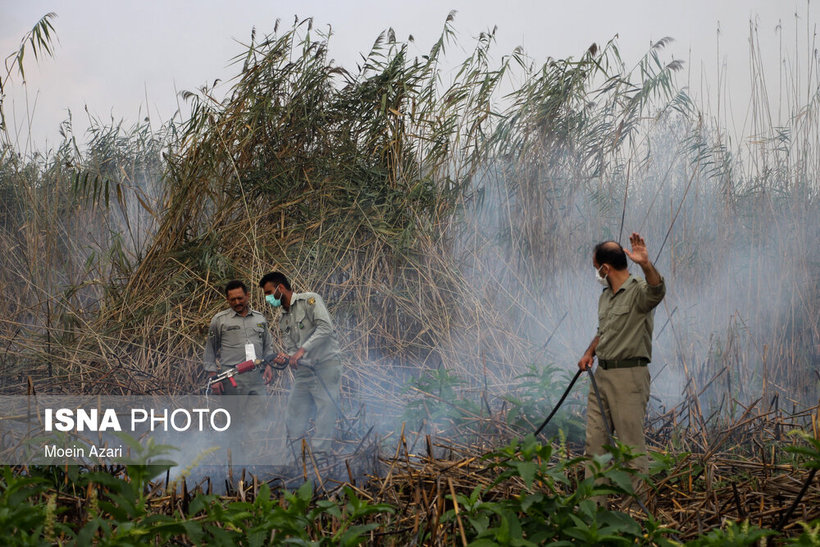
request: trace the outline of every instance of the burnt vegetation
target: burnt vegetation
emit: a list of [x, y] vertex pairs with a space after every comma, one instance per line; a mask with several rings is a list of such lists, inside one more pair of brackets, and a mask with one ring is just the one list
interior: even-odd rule
[[[3, 394], [80, 393], [123, 395], [199, 392], [205, 384], [199, 361], [209, 319], [225, 305], [220, 288], [232, 277], [253, 282], [273, 268], [287, 273], [297, 288], [321, 291], [340, 330], [345, 355], [344, 408], [367, 428], [377, 415], [385, 423], [356, 452], [374, 462], [371, 474], [359, 474], [335, 461], [333, 481], [313, 459], [285, 483], [233, 469], [221, 496], [214, 493], [210, 480], [172, 483], [144, 464], [99, 469], [7, 468], [0, 480], [0, 519], [21, 543], [108, 543], [259, 544], [291, 541], [356, 544], [584, 544], [751, 544], [770, 534], [785, 543], [820, 545], [818, 370], [820, 111], [816, 58], [808, 94], [794, 86], [787, 113], [778, 120], [769, 107], [758, 49], [752, 48], [751, 138], [738, 142], [677, 83], [681, 61], [664, 59], [670, 39], [659, 40], [633, 67], [620, 58], [616, 42], [592, 46], [577, 58], [533, 61], [521, 50], [497, 56], [493, 30], [478, 37], [471, 53], [455, 66], [447, 53], [457, 43], [452, 15], [427, 52], [385, 30], [356, 67], [338, 67], [329, 56], [330, 36], [307, 19], [249, 42], [235, 59], [237, 75], [228, 83], [184, 93], [191, 115], [156, 125], [94, 122], [83, 143], [65, 122], [61, 146], [44, 154], [24, 155], [5, 124], [0, 151], [0, 286], [0, 388]], [[592, 242], [635, 230], [644, 233], [672, 290], [656, 315], [655, 397], [647, 426], [652, 465], [647, 516], [629, 505], [628, 450], [616, 446], [613, 457], [595, 462], [624, 506], [597, 511], [589, 498], [603, 491], [582, 474], [584, 387], [577, 387], [541, 444], [527, 435], [556, 402], [593, 328], [583, 310], [595, 306], [589, 255]], [[25, 47], [49, 53], [53, 29], [48, 15], [23, 42], [0, 82], [4, 87], [22, 70]], [[290, 379], [281, 373], [271, 387], [274, 394], [286, 393]]]

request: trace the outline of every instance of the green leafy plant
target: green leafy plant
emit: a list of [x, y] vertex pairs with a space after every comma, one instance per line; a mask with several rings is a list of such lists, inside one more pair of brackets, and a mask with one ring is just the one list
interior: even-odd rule
[[185, 534], [196, 536], [198, 523], [180, 522], [167, 515], [151, 513], [146, 489], [150, 479], [174, 466], [175, 462], [164, 458], [174, 447], [156, 444], [151, 438], [143, 445], [129, 435], [119, 434], [120, 438], [131, 449], [131, 456], [126, 463], [126, 480], [101, 471], [94, 471], [83, 476], [94, 496], [94, 501], [89, 508], [87, 521], [77, 534], [77, 541], [81, 544], [89, 544], [95, 541], [111, 544], [137, 544], [157, 540], [167, 540], [172, 537]]
[[763, 529], [753, 525], [746, 521], [738, 523], [730, 521], [723, 528], [710, 531], [701, 537], [686, 544], [690, 547], [704, 547], [708, 546], [723, 547], [745, 547], [757, 545], [760, 540], [775, 535], [775, 531]]
[[[611, 454], [590, 460], [583, 458], [554, 458], [551, 445], [541, 445], [531, 435], [522, 441], [514, 441], [503, 448], [486, 456], [490, 463], [499, 472], [490, 487], [474, 489], [469, 495], [459, 494], [457, 500], [462, 510], [462, 517], [468, 524], [467, 538], [476, 545], [536, 545], [547, 543], [558, 545], [586, 544], [611, 545], [643, 544], [672, 545], [667, 537], [671, 531], [651, 519], [643, 525], [625, 513], [609, 510], [597, 504], [593, 498], [613, 494], [632, 495], [631, 472], [622, 465], [632, 457], [627, 450], [621, 450], [615, 459]], [[488, 495], [493, 486], [519, 480], [524, 484], [519, 494], [503, 499], [494, 499]], [[591, 476], [580, 479], [571, 479], [583, 475], [583, 465], [590, 465]], [[451, 510], [443, 517], [451, 523], [456, 519], [455, 510]]]
[[[570, 382], [571, 377], [558, 367], [550, 364], [540, 368], [534, 364], [529, 364], [526, 372], [515, 377], [515, 381], [508, 393], [501, 398], [511, 404], [507, 414], [507, 422], [522, 433], [531, 432], [540, 425], [553, 409]], [[573, 442], [581, 442], [584, 434], [584, 424], [580, 416], [573, 414], [571, 410], [576, 401], [569, 400], [562, 403], [566, 405], [553, 418], [542, 433], [548, 438], [562, 432], [564, 439]]]
[[416, 379], [404, 392], [413, 397], [407, 405], [401, 418], [413, 427], [418, 427], [423, 421], [440, 425], [444, 427], [455, 427], [466, 419], [479, 417], [483, 413], [479, 403], [465, 396], [462, 387], [467, 385], [466, 381], [459, 376], [445, 369], [427, 371]]
[[799, 523], [803, 530], [800, 535], [789, 539], [785, 543], [789, 545], [794, 545], [802, 547], [816, 547], [820, 546], [820, 520], [816, 520], [811, 523]]
[[[356, 496], [352, 489], [344, 488], [344, 499], [339, 501], [321, 500], [314, 503], [312, 483], [306, 482], [294, 492], [285, 494], [281, 500], [273, 499], [267, 484], [262, 484], [254, 502], [234, 502], [223, 506], [215, 496], [199, 495], [191, 502], [189, 516], [193, 519], [200, 513], [205, 516], [202, 531], [208, 544], [221, 545], [246, 545], [250, 546], [296, 544], [337, 545], [353, 546], [363, 543], [367, 533], [379, 527], [378, 523], [365, 521], [372, 516], [394, 512], [393, 508], [386, 504], [372, 504]], [[336, 519], [337, 530], [331, 533], [322, 523], [329, 519]]]
[[809, 469], [814, 470], [820, 469], [820, 440], [812, 435], [808, 432], [803, 430], [793, 430], [789, 432], [790, 436], [799, 438], [806, 444], [796, 444], [785, 447], [786, 451], [799, 456], [802, 456], [803, 460], [800, 465]]
[[49, 515], [49, 510], [46, 505], [35, 503], [44, 492], [46, 480], [33, 477], [23, 477], [15, 474], [7, 465], [0, 473], [0, 529], [4, 530], [5, 538], [14, 538], [16, 545], [45, 545], [49, 543], [45, 539], [47, 525], [52, 529], [47, 532], [53, 537], [57, 531], [66, 532], [68, 528], [54, 521], [53, 514]]

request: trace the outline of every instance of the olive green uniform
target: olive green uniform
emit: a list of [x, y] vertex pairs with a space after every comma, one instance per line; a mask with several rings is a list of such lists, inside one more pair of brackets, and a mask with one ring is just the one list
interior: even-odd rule
[[[223, 370], [248, 360], [250, 349], [249, 345], [253, 347], [253, 358], [263, 358], [273, 352], [273, 343], [267, 320], [261, 313], [251, 310], [244, 317], [230, 308], [215, 315], [211, 322], [205, 348], [204, 369], [209, 372], [218, 372], [217, 361]], [[258, 447], [263, 439], [262, 434], [267, 423], [265, 419], [266, 387], [260, 371], [255, 370], [232, 377], [238, 385], [234, 388], [228, 379], [222, 382], [225, 395], [244, 395], [248, 397], [228, 397], [222, 401], [233, 417], [233, 422], [238, 430], [236, 439], [240, 441], [243, 452], [248, 453]]]
[[282, 341], [288, 354], [294, 354], [300, 347], [306, 351], [302, 361], [305, 366], [299, 366], [294, 372], [294, 383], [288, 399], [286, 424], [289, 439], [298, 439], [305, 435], [308, 420], [314, 408], [316, 414], [314, 435], [311, 441], [313, 451], [328, 452], [331, 447], [336, 420], [342, 370], [338, 340], [331, 318], [322, 299], [317, 293], [292, 293], [289, 310], [284, 310], [279, 323]]
[[[265, 316], [258, 312], [251, 310], [244, 317], [231, 309], [217, 313], [211, 322], [205, 348], [204, 369], [209, 372], [218, 372], [217, 360], [222, 367], [231, 367], [248, 360], [247, 346], [252, 344], [255, 358], [262, 358], [273, 352], [272, 339]], [[260, 373], [254, 370], [250, 372], [233, 376], [238, 386], [234, 389], [229, 381], [224, 381], [225, 393], [231, 395], [265, 394], [265, 385]]]
[[[599, 299], [598, 310], [598, 344], [596, 350], [599, 365], [595, 376], [608, 422], [621, 442], [632, 447], [635, 452], [645, 454], [646, 450], [643, 423], [650, 392], [650, 378], [647, 365], [651, 360], [654, 309], [662, 300], [665, 294], [665, 284], [662, 277], [659, 285], [653, 286], [631, 274], [615, 294], [610, 287], [604, 289]], [[586, 452], [590, 455], [604, 454], [603, 445], [608, 443], [605, 426], [594, 391], [590, 390], [587, 409]], [[633, 461], [633, 466], [641, 472], [647, 473], [648, 458], [644, 455]]]

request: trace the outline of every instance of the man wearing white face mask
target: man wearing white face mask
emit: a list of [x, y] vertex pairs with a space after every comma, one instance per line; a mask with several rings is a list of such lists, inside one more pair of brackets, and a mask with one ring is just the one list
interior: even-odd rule
[[[282, 343], [288, 355], [280, 354], [280, 358], [287, 357], [294, 374], [294, 383], [288, 398], [286, 424], [289, 439], [294, 440], [304, 437], [310, 416], [315, 410], [315, 426], [311, 446], [314, 452], [330, 452], [337, 415], [342, 367], [339, 346], [331, 318], [321, 297], [315, 293], [294, 293], [286, 276], [279, 272], [272, 272], [263, 276], [259, 283], [270, 305], [283, 311], [279, 324]], [[308, 362], [309, 366], [298, 366], [301, 358]]]
[[[665, 296], [664, 280], [651, 263], [644, 239], [635, 232], [630, 237], [631, 251], [624, 250], [615, 240], [597, 244], [592, 255], [596, 279], [605, 287], [599, 299], [598, 308], [598, 327], [596, 335], [578, 363], [580, 370], [589, 370], [597, 356], [599, 367], [595, 375], [606, 416], [602, 416], [594, 392], [590, 391], [587, 410], [586, 453], [591, 456], [604, 453], [603, 445], [608, 443], [604, 419], [608, 422], [621, 442], [631, 446], [636, 453], [644, 454], [633, 461], [634, 468], [645, 474], [648, 470], [643, 422], [649, 397], [650, 378], [647, 366], [651, 359], [654, 309]], [[627, 265], [627, 257], [640, 266], [646, 279], [640, 280], [630, 274]], [[638, 492], [641, 481], [633, 478], [633, 486]]]

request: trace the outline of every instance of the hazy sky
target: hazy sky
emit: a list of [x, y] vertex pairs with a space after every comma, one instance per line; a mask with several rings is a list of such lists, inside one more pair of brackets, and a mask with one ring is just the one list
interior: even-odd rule
[[[656, 39], [669, 35], [677, 40], [664, 52], [665, 59], [675, 58], [690, 62], [678, 78], [682, 86], [690, 82], [692, 94], [714, 103], [718, 61], [724, 67], [734, 111], [733, 124], [741, 125], [748, 96], [750, 20], [757, 23], [770, 86], [776, 90], [779, 76], [780, 21], [784, 54], [795, 60], [804, 73], [809, 65], [807, 36], [814, 36], [818, 8], [804, 0], [723, 0], [515, 1], [363, 1], [278, 1], [148, 0], [125, 2], [89, 0], [68, 1], [0, 0], [0, 53], [4, 58], [18, 47], [20, 38], [47, 12], [57, 12], [54, 23], [59, 39], [54, 58], [27, 64], [28, 90], [24, 94], [18, 78], [8, 90], [5, 109], [13, 134], [20, 134], [20, 150], [31, 150], [25, 143], [29, 125], [38, 150], [59, 142], [58, 126], [72, 110], [77, 134], [86, 127], [85, 106], [94, 117], [124, 119], [128, 126], [149, 111], [153, 120], [165, 120], [177, 110], [177, 91], [191, 90], [216, 79], [227, 80], [238, 72], [229, 60], [240, 52], [255, 25], [258, 35], [272, 32], [277, 17], [287, 29], [295, 17], [313, 17], [317, 27], [332, 26], [331, 55], [342, 66], [354, 67], [360, 52], [368, 51], [379, 32], [392, 26], [400, 40], [414, 35], [417, 54], [425, 54], [440, 33], [448, 11], [457, 10], [455, 27], [459, 35], [458, 50], [451, 52], [452, 60], [461, 60], [480, 32], [498, 26], [495, 53], [499, 57], [520, 45], [536, 62], [551, 57], [580, 56], [593, 41], [602, 44], [617, 35], [622, 56], [631, 67]], [[26, 113], [34, 113], [30, 124]]]

